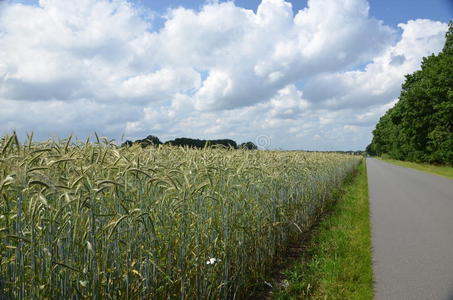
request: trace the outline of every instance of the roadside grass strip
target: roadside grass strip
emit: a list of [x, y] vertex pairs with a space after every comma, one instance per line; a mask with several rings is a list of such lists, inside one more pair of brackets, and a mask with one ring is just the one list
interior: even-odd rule
[[442, 166], [420, 163], [410, 162], [391, 159], [379, 157], [377, 157], [377, 158], [389, 163], [400, 166], [408, 168], [412, 168], [421, 171], [445, 177], [451, 179], [453, 179], [453, 167], [449, 166]]
[[372, 266], [368, 190], [365, 160], [360, 165], [356, 176], [349, 179], [339, 193], [339, 200], [333, 204], [330, 210], [327, 214], [313, 230], [312, 235], [305, 248], [302, 256], [296, 264], [283, 272], [285, 278], [279, 285], [279, 290], [274, 292], [273, 298], [281, 300], [288, 299], [372, 299], [373, 295]]

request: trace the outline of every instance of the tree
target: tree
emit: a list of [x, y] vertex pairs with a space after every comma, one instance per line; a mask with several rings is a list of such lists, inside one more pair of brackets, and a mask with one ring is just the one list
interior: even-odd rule
[[187, 138], [176, 138], [175, 140], [171, 140], [166, 142], [165, 144], [169, 144], [169, 145], [185, 147], [203, 149], [201, 148], [210, 147], [221, 147], [237, 149], [237, 143], [234, 141], [230, 139], [207, 140], [205, 140]]
[[152, 135], [148, 135], [145, 139], [135, 141], [135, 143], [137, 143], [141, 145], [142, 147], [153, 146], [157, 146], [162, 144], [158, 137]]
[[133, 142], [129, 140], [126, 140], [125, 142], [121, 144], [121, 147], [131, 147], [133, 144]]
[[250, 142], [242, 143], [240, 146], [241, 149], [250, 150], [257, 150], [258, 148], [254, 143], [249, 141]]
[[123, 143], [122, 143], [121, 147], [130, 147], [135, 144], [137, 144], [141, 146], [143, 148], [150, 146], [157, 146], [162, 144], [158, 137], [152, 135], [148, 135], [147, 137], [143, 139], [139, 139], [133, 142], [129, 140], [127, 140]]
[[446, 36], [446, 40], [443, 50], [438, 54], [423, 58], [420, 70], [406, 76], [406, 80], [403, 84], [399, 100], [395, 106], [391, 109], [379, 120], [373, 133], [373, 138], [370, 149], [378, 155], [386, 154], [393, 158], [414, 161], [421, 161], [433, 163], [443, 163], [453, 164], [453, 38], [453, 22], [450, 22]]

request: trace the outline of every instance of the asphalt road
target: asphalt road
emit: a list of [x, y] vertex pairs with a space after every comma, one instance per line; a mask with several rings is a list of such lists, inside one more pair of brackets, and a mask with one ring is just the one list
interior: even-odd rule
[[379, 160], [368, 158], [367, 164], [372, 230], [373, 264], [375, 287], [375, 299], [380, 300], [394, 299], [453, 300], [453, 180], [415, 170], [396, 166]]

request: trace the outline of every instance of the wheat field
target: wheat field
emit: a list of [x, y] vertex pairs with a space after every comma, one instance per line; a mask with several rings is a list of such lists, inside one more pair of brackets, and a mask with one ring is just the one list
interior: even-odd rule
[[73, 141], [69, 138], [61, 141], [33, 142], [31, 138], [20, 145], [15, 134], [2, 137], [0, 149], [0, 294], [16, 299], [242, 299], [262, 283], [274, 260], [285, 248], [293, 237], [305, 231], [328, 202], [332, 200], [332, 193], [355, 168], [360, 160], [357, 156], [296, 151], [255, 151], [220, 149], [207, 149], [199, 150], [162, 146], [158, 148], [119, 148], [107, 141], [83, 142]]

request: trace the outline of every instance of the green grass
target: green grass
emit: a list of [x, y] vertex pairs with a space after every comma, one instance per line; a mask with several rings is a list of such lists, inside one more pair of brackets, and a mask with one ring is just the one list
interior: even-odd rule
[[360, 166], [356, 177], [352, 178], [346, 185], [339, 201], [336, 202], [327, 216], [322, 219], [319, 225], [314, 231], [305, 251], [299, 262], [284, 273], [286, 278], [281, 285], [280, 291], [274, 292], [274, 299], [372, 299], [373, 294], [369, 210], [367, 179], [365, 161]]
[[401, 161], [387, 158], [377, 157], [377, 158], [382, 160], [393, 164], [396, 165], [404, 167], [411, 168], [422, 171], [437, 175], [438, 175], [451, 179], [453, 179], [453, 167], [447, 166], [440, 166], [420, 163]]

